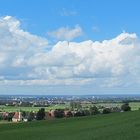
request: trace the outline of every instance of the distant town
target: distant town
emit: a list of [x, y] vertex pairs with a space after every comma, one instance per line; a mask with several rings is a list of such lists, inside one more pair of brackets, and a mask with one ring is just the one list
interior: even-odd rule
[[38, 95], [1, 95], [0, 98], [0, 122], [25, 122], [32, 121], [49, 119], [60, 118], [76, 117], [93, 115], [102, 114], [107, 114], [109, 113], [120, 112], [138, 110], [140, 109], [140, 95], [76, 95], [72, 96], [66, 95], [53, 95], [55, 96], [47, 95], [49, 96], [42, 95], [44, 96]]

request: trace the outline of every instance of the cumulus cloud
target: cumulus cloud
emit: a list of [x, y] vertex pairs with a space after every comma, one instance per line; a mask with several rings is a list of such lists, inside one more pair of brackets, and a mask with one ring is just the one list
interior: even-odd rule
[[24, 75], [30, 68], [27, 63], [29, 58], [34, 54], [37, 52], [41, 52], [45, 49], [48, 42], [45, 38], [42, 38], [31, 34], [20, 29], [20, 21], [13, 17], [7, 16], [5, 17], [0, 18], [0, 75], [4, 76], [6, 80], [7, 79], [12, 79], [24, 77]]
[[[48, 42], [46, 38], [42, 38], [22, 30], [20, 26], [20, 21], [15, 18], [7, 16], [0, 18], [0, 81], [0, 85], [90, 85], [94, 87], [123, 87], [138, 86], [140, 85], [140, 81], [138, 77], [140, 74], [140, 44], [139, 39], [136, 34], [123, 33], [114, 38], [109, 40], [105, 40], [101, 42], [88, 40], [80, 43], [64, 41], [59, 41], [48, 50]], [[54, 32], [53, 34], [57, 34], [59, 40], [62, 36], [62, 38], [68, 40], [72, 39], [76, 31], [77, 35], [80, 29], [78, 25], [75, 29], [71, 30], [69, 28], [65, 29], [58, 30], [58, 34]]]
[[74, 28], [64, 27], [62, 27], [54, 31], [48, 32], [47, 34], [51, 37], [56, 38], [58, 40], [65, 40], [69, 41], [74, 39], [82, 35], [83, 33], [82, 28], [78, 25], [77, 24]]

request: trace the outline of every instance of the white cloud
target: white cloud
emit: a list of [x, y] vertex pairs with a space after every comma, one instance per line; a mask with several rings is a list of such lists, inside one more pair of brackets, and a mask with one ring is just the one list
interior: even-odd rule
[[[45, 49], [48, 42], [45, 38], [42, 38], [31, 34], [20, 29], [20, 21], [19, 21], [15, 18], [8, 16], [7, 16], [3, 18], [0, 18], [0, 75], [4, 76], [4, 77], [9, 79], [12, 78], [17, 77], [29, 69], [29, 65], [27, 68], [27, 63], [29, 58], [34, 54], [37, 52], [41, 52]], [[26, 68], [23, 69], [23, 66], [24, 67]]]
[[54, 31], [48, 32], [47, 34], [52, 37], [57, 39], [58, 40], [65, 40], [69, 41], [82, 35], [83, 33], [82, 28], [78, 25], [77, 24], [74, 28], [64, 27], [62, 27]]
[[[140, 76], [140, 44], [139, 39], [135, 34], [123, 33], [119, 35], [115, 38], [110, 40], [105, 40], [101, 42], [96, 41], [94, 42], [90, 40], [78, 43], [65, 41], [60, 41], [54, 45], [51, 49], [46, 51], [48, 42], [46, 38], [42, 38], [31, 34], [28, 32], [23, 31], [20, 27], [20, 21], [12, 17], [8, 16], [0, 19], [0, 81], [0, 85], [90, 85], [94, 87], [121, 87], [140, 86], [139, 74]], [[64, 31], [59, 30], [58, 40], [60, 36], [67, 40], [69, 40], [73, 38], [75, 32], [79, 32], [78, 31], [80, 27], [75, 27], [75, 29], [71, 30], [69, 28]]]

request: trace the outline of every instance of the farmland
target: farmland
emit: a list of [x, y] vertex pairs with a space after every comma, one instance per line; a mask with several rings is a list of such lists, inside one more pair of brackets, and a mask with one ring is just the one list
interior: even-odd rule
[[[97, 103], [97, 106], [112, 107], [118, 106], [116, 107], [121, 107], [122, 103]], [[139, 110], [140, 106], [140, 102], [130, 102], [129, 104], [132, 110], [134, 111], [135, 110]]]
[[[8, 106], [3, 105], [1, 106], [0, 107], [1, 112], [2, 111], [11, 112], [20, 111], [18, 110], [27, 111], [33, 111], [37, 112], [41, 107], [27, 107], [13, 106]], [[45, 108], [46, 112], [47, 111], [51, 109], [55, 109], [59, 108], [60, 109], [65, 109], [63, 108], [67, 107], [67, 105], [54, 105], [47, 107], [42, 107]]]
[[[24, 111], [33, 111], [37, 112], [41, 107], [24, 107], [12, 106], [8, 106], [0, 105], [0, 110], [2, 111], [13, 112], [21, 110]], [[48, 107], [44, 107], [46, 111], [49, 111], [51, 109], [61, 109], [68, 108], [71, 106], [68, 104], [61, 104], [59, 105], [52, 105]], [[98, 106], [111, 107], [115, 107], [115, 106], [119, 107], [123, 104], [121, 103], [98, 103], [94, 105]], [[132, 110], [135, 111], [133, 110], [138, 110], [140, 107], [140, 102], [130, 102], [129, 104]], [[87, 107], [86, 106], [88, 107], [92, 105], [90, 104], [82, 104], [83, 107]]]
[[120, 113], [115, 113], [104, 115], [99, 115], [87, 117], [74, 118], [66, 119], [59, 119], [47, 121], [41, 121], [25, 123], [9, 124], [0, 124], [0, 136], [2, 140], [55, 140], [63, 140], [61, 139], [68, 140], [119, 140], [133, 140], [131, 139], [139, 140], [140, 138], [139, 132], [140, 126], [140, 111], [134, 111], [130, 112]]

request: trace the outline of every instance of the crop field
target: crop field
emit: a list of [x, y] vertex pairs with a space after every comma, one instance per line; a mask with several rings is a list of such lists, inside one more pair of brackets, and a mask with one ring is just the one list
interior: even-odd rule
[[140, 140], [139, 129], [140, 131], [140, 111], [131, 111], [133, 112], [119, 113], [115, 113], [104, 115], [99, 115], [87, 117], [74, 118], [64, 119], [58, 119], [54, 120], [33, 122], [25, 123], [18, 123], [4, 124], [0, 124], [0, 139], [3, 140]]

